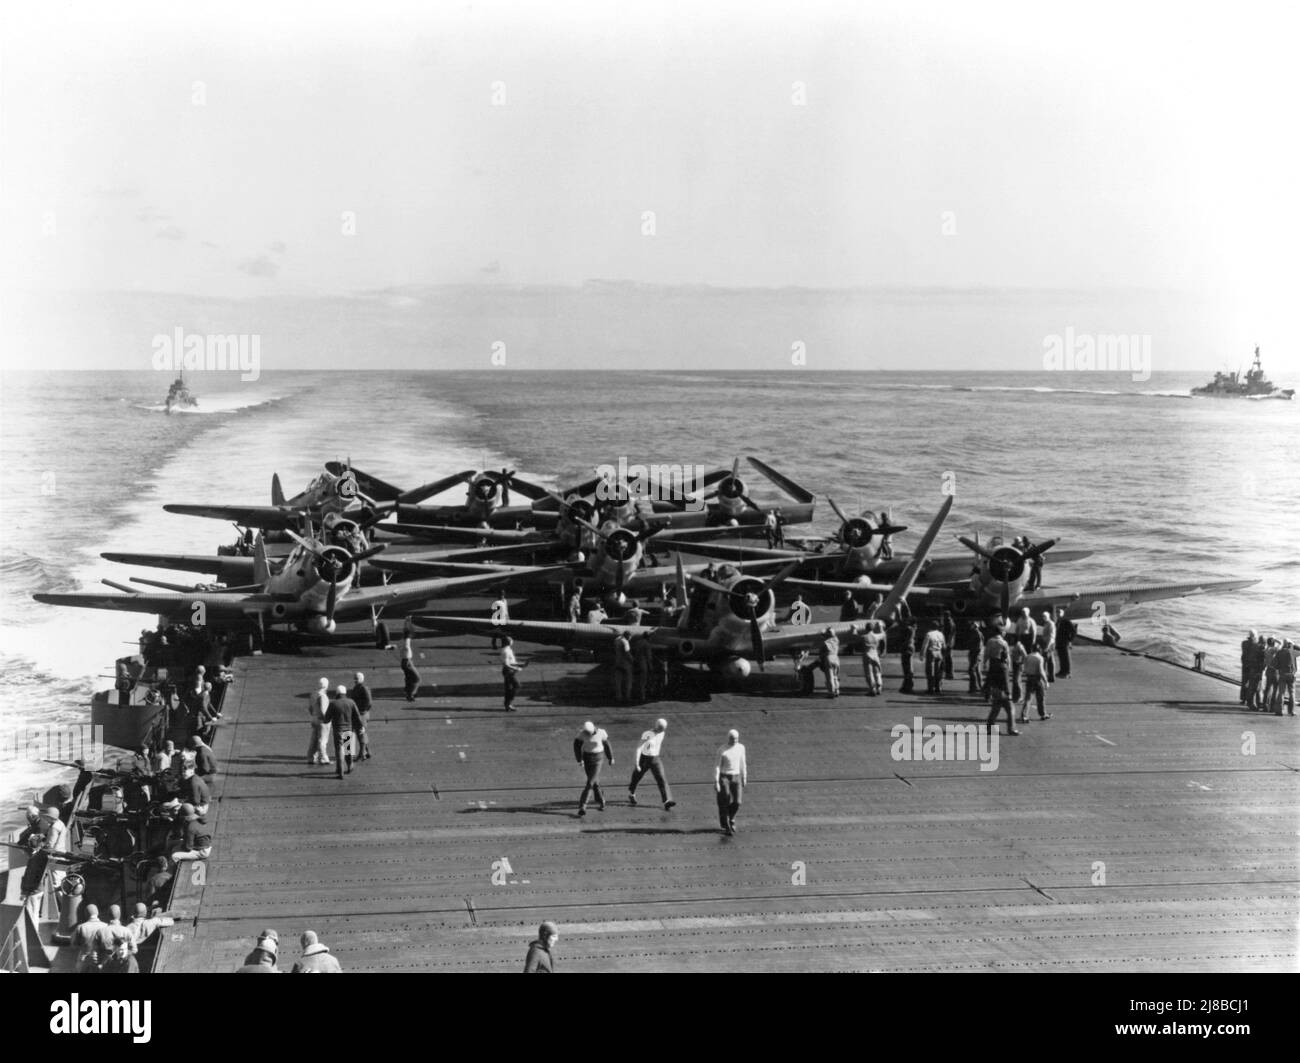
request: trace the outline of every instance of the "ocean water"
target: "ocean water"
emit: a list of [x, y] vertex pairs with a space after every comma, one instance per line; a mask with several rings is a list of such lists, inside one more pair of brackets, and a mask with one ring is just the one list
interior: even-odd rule
[[[1022, 533], [1096, 553], [1083, 563], [1045, 567], [1047, 587], [1250, 576], [1264, 582], [1240, 594], [1142, 605], [1114, 620], [1127, 645], [1190, 663], [1193, 652], [1205, 651], [1210, 669], [1232, 672], [1247, 627], [1300, 635], [1300, 403], [1215, 401], [1187, 397], [1205, 373], [1156, 373], [1146, 382], [1108, 373], [746, 372], [520, 372], [505, 370], [472, 372], [265, 372], [253, 384], [216, 371], [191, 375], [200, 411], [169, 418], [156, 409], [168, 381], [158, 372], [5, 372], [0, 388], [0, 735], [26, 723], [88, 723], [90, 694], [110, 686], [113, 660], [129, 651], [149, 617], [47, 607], [31, 601], [33, 592], [76, 590], [132, 573], [97, 556], [105, 550], [212, 552], [235, 533], [218, 522], [165, 514], [163, 502], [267, 503], [273, 472], [295, 493], [330, 459], [340, 458], [404, 487], [464, 468], [509, 466], [550, 487], [585, 479], [599, 463], [675, 463], [716, 467], [751, 453], [818, 494], [816, 532], [832, 532], [837, 522], [824, 500], [829, 493], [845, 510], [888, 509], [911, 529], [897, 538], [899, 549], [910, 549], [941, 501], [942, 477], [955, 473], [957, 498], [935, 554], [962, 554], [956, 534]], [[0, 819], [11, 823], [19, 797], [66, 775], [62, 769], [15, 759], [0, 752]], [[779, 502], [777, 491], [749, 469], [750, 495]]]

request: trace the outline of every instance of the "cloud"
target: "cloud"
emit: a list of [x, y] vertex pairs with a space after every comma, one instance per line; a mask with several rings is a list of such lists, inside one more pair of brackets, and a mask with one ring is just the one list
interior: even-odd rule
[[155, 239], [164, 239], [178, 241], [186, 239], [185, 231], [174, 225], [167, 225], [155, 232]]
[[211, 241], [207, 240], [201, 241], [201, 246], [211, 249], [218, 249], [219, 245]]
[[282, 255], [286, 253], [287, 247], [285, 243], [281, 241], [275, 241], [270, 245], [269, 249], [273, 254]]
[[141, 188], [123, 184], [116, 184], [107, 186], [97, 186], [93, 191], [95, 195], [105, 198], [117, 199], [138, 197], [141, 193]]
[[278, 272], [281, 266], [264, 253], [251, 258], [246, 259], [238, 263], [238, 269], [251, 276], [274, 277]]

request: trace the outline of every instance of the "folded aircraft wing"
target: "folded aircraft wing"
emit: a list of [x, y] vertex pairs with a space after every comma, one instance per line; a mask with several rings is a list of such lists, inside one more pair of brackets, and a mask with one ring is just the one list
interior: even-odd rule
[[508, 585], [512, 582], [555, 572], [568, 572], [567, 567], [557, 569], [538, 567], [502, 567], [490, 572], [446, 578], [429, 578], [349, 591], [346, 596], [340, 596], [334, 613], [337, 617], [344, 620], [369, 615], [371, 609], [393, 610], [422, 605], [431, 599], [445, 595], [449, 592]]
[[499, 637], [506, 634], [525, 642], [595, 650], [610, 647], [618, 633], [639, 634], [650, 632], [656, 645], [666, 645], [668, 640], [680, 637], [675, 629], [625, 625], [611, 623], [603, 624], [515, 620], [499, 622], [492, 619], [425, 615], [412, 618], [417, 626], [447, 634], [470, 634]]
[[286, 506], [252, 506], [165, 504], [164, 511], [171, 513], [230, 521], [240, 526], [271, 530], [296, 529], [300, 523], [300, 510]]
[[269, 615], [276, 609], [281, 619], [293, 619], [302, 613], [298, 602], [260, 593], [251, 594], [214, 592], [105, 594], [86, 592], [72, 593], [40, 593], [33, 595], [34, 599], [45, 604], [145, 613], [162, 616], [179, 621], [209, 623], [215, 620], [236, 620], [254, 618], [261, 614]]
[[254, 577], [254, 560], [252, 556], [221, 555], [148, 554], [140, 553], [104, 552], [100, 556], [106, 560], [130, 565], [190, 572], [209, 573], [219, 576], [223, 582], [240, 584], [252, 582]]
[[1037, 592], [1022, 595], [1017, 604], [1028, 607], [1035, 618], [1041, 609], [1066, 608], [1067, 616], [1073, 619], [1114, 615], [1126, 606], [1144, 602], [1201, 595], [1233, 592], [1259, 583], [1259, 579], [1189, 582], [1170, 584], [1140, 584], [1101, 586], [1051, 592]]

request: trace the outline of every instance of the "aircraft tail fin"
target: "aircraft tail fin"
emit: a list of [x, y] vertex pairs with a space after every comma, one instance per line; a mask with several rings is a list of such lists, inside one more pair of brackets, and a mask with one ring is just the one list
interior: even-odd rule
[[253, 582], [259, 585], [263, 586], [269, 582], [270, 572], [263, 538], [259, 535], [255, 544], [254, 553]]
[[286, 504], [286, 500], [278, 473], [273, 473], [271, 492], [271, 496], [272, 505], [277, 506], [282, 506]]
[[875, 612], [872, 619], [888, 620], [907, 596], [924, 567], [930, 551], [951, 508], [955, 496], [949, 495], [928, 528], [912, 557], [894, 585], [892, 590], [880, 607]]

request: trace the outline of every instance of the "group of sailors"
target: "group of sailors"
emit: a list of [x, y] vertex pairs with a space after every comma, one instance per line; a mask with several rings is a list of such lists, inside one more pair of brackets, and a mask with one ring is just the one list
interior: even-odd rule
[[[1011, 624], [999, 616], [984, 624], [969, 620], [961, 631], [949, 610], [929, 622], [918, 644], [918, 625], [908, 614], [900, 617], [887, 634], [883, 620], [868, 620], [862, 633], [851, 623], [850, 634], [860, 637], [867, 697], [882, 694], [882, 656], [891, 637], [897, 644], [902, 674], [901, 694], [915, 693], [913, 661], [920, 651], [929, 695], [943, 695], [943, 683], [954, 678], [954, 651], [964, 649], [967, 654], [968, 692], [992, 700], [1005, 681], [1007, 700], [1020, 703], [1022, 722], [1030, 699], [1035, 701], [1041, 716], [1045, 715], [1045, 691], [1055, 680], [1070, 677], [1071, 649], [1078, 629], [1062, 607], [1055, 617], [1046, 609], [1036, 621], [1025, 606]], [[827, 627], [816, 649], [797, 658], [795, 666], [804, 694], [814, 693], [816, 672], [822, 672], [829, 698], [840, 696], [840, 641], [832, 627]], [[850, 622], [859, 614], [851, 593], [846, 591], [840, 622]], [[797, 598], [791, 613], [803, 603]]]
[[1241, 645], [1241, 673], [1240, 702], [1252, 711], [1270, 712], [1277, 715], [1295, 715], [1295, 686], [1300, 649], [1292, 639], [1279, 636], [1264, 636], [1252, 628]]

